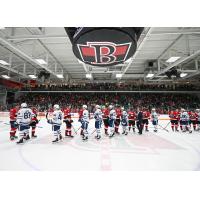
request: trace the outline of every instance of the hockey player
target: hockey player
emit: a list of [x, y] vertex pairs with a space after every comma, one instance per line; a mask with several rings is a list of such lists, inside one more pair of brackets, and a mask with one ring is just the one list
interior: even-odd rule
[[81, 127], [78, 129], [82, 128], [81, 129], [80, 135], [83, 136], [83, 131], [82, 124], [83, 110], [82, 108], [81, 108], [78, 113], [79, 115], [78, 123], [79, 121], [81, 123]]
[[64, 115], [64, 119], [69, 118], [71, 118], [71, 110], [70, 106], [67, 106], [63, 111]]
[[104, 125], [105, 135], [108, 135], [108, 130], [109, 122], [108, 124], [109, 116], [109, 109], [104, 106], [102, 107], [103, 119]]
[[67, 137], [72, 137], [73, 139], [74, 135], [73, 137], [72, 132], [71, 130], [73, 121], [71, 118], [71, 117], [68, 116], [68, 117], [63, 120], [63, 122], [67, 123], [66, 124], [65, 135]]
[[158, 118], [158, 114], [156, 112], [155, 108], [152, 108], [151, 116], [153, 127], [154, 125], [154, 132], [157, 132]]
[[196, 113], [197, 125], [197, 130], [200, 131], [200, 109], [196, 109]]
[[140, 107], [137, 108], [137, 109], [136, 124], [139, 132], [138, 132], [141, 136], [143, 129], [143, 114]]
[[58, 104], [56, 104], [52, 107], [54, 108], [53, 117], [52, 119], [48, 119], [47, 117], [47, 122], [50, 124], [52, 124], [52, 130], [55, 138], [52, 142], [52, 143], [56, 143], [60, 141], [63, 138], [61, 134], [61, 128], [63, 116], [62, 110], [61, 112], [60, 108]]
[[120, 120], [122, 112], [122, 111], [118, 105], [118, 108], [115, 110], [116, 114], [115, 127], [115, 133], [119, 134], [119, 130]]
[[19, 111], [19, 106], [15, 106], [11, 109], [10, 110], [10, 114], [9, 112], [10, 118], [10, 140], [14, 140], [18, 138], [16, 135], [17, 128], [18, 126], [16, 122], [17, 115], [18, 109]]
[[131, 129], [132, 126], [133, 132], [135, 132], [135, 126], [136, 114], [133, 110], [132, 107], [128, 113], [129, 123], [129, 132]]
[[192, 111], [188, 112], [189, 116], [189, 121], [190, 127], [191, 129], [191, 123], [193, 126], [193, 130], [196, 131], [196, 126], [197, 122], [196, 113]]
[[83, 111], [81, 120], [83, 133], [83, 138], [84, 142], [86, 140], [88, 140], [88, 131], [89, 117], [89, 113], [87, 109], [87, 105], [83, 105]]
[[190, 128], [189, 121], [189, 116], [187, 112], [186, 113], [185, 109], [182, 108], [181, 111], [180, 118], [182, 126], [182, 131], [185, 132], [186, 132], [187, 129], [189, 132], [189, 133], [193, 133], [192, 132]]
[[143, 114], [143, 124], [145, 127], [145, 131], [147, 131], [148, 133], [148, 130], [149, 132], [148, 127], [150, 116], [150, 112], [146, 109], [144, 109]]
[[32, 107], [33, 116], [31, 121], [30, 126], [32, 129], [31, 137], [34, 138], [38, 137], [36, 136], [38, 135], [35, 135], [36, 126], [39, 122], [39, 120], [37, 118], [37, 109], [34, 107]]
[[115, 132], [114, 130], [115, 126], [114, 128], [114, 123], [116, 119], [116, 113], [113, 107], [113, 105], [110, 105], [109, 108], [110, 112], [109, 113], [109, 121], [108, 119], [109, 123], [109, 136], [110, 138], [114, 136]]
[[172, 130], [174, 132], [175, 121], [174, 110], [170, 110], [172, 111], [169, 111], [169, 116]]
[[128, 114], [124, 109], [122, 106], [121, 110], [122, 108], [122, 113], [120, 119], [123, 131], [122, 134], [123, 134], [127, 135], [128, 133], [128, 125], [129, 127], [128, 122]]
[[96, 135], [95, 137], [98, 141], [101, 137], [101, 133], [102, 119], [103, 119], [102, 116], [102, 112], [99, 105], [96, 105], [95, 108], [96, 109], [94, 114], [95, 122]]
[[180, 116], [181, 116], [181, 112], [182, 114], [184, 110], [182, 107], [180, 110], [179, 116], [180, 120], [180, 128], [182, 132], [183, 130], [183, 123]]
[[69, 105], [68, 107], [67, 107], [63, 110], [64, 116], [64, 118], [63, 123], [64, 121], [66, 125], [65, 134], [66, 137], [73, 137], [71, 129], [72, 127], [73, 120], [71, 118], [71, 109]]
[[174, 112], [174, 117], [175, 131], [178, 132], [179, 132], [178, 127], [180, 119], [180, 113], [177, 108]]
[[31, 109], [29, 108], [28, 107], [26, 103], [23, 103], [22, 102], [21, 107], [17, 114], [17, 119], [16, 121], [18, 125], [19, 135], [20, 138], [18, 142], [17, 143], [17, 144], [21, 144], [24, 143], [24, 140], [29, 140], [30, 138], [29, 134], [30, 124], [32, 119], [34, 115]]

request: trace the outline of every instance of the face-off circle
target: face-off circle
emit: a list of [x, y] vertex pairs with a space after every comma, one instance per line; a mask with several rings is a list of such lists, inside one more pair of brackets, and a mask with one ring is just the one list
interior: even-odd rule
[[143, 29], [144, 28], [135, 28], [137, 29], [131, 28], [66, 28], [66, 30], [72, 43], [72, 46], [74, 54], [78, 59], [85, 63], [96, 66], [110, 66], [122, 63], [134, 55], [137, 47], [137, 41]]

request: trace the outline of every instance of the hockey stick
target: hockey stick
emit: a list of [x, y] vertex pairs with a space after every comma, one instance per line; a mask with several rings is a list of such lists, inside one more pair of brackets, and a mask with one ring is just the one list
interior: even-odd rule
[[48, 111], [45, 116], [47, 120], [49, 120], [48, 117]]
[[[10, 123], [5, 123], [7, 122], [3, 123], [3, 124], [8, 125], [10, 125]], [[44, 127], [38, 126], [35, 127], [39, 128], [43, 128]]]
[[170, 123], [170, 120], [164, 128], [166, 129]]
[[158, 124], [157, 125], [159, 126], [164, 130], [167, 132], [168, 132], [170, 131]]
[[[78, 131], [80, 130], [81, 126], [78, 129], [79, 130], [75, 131], [75, 134], [77, 134]], [[74, 130], [75, 130], [75, 129]]]
[[95, 133], [94, 132], [97, 130], [95, 128], [94, 130], [91, 134], [91, 135]]
[[76, 131], [73, 125], [72, 126], [73, 130], [76, 135], [77, 133], [77, 132], [79, 129]]

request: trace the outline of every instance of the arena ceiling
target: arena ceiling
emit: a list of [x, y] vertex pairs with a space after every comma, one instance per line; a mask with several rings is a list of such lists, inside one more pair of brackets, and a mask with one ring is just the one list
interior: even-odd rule
[[[21, 81], [25, 79], [31, 79], [29, 75], [37, 75], [42, 68], [47, 70], [51, 75], [51, 82], [84, 82], [93, 81], [100, 82], [133, 81], [144, 81], [150, 83], [171, 82], [175, 80], [180, 82], [187, 80], [199, 80], [200, 70], [200, 27], [145, 27], [143, 32], [138, 42], [138, 47], [134, 56], [125, 63], [110, 67], [93, 67], [79, 62], [72, 52], [72, 45], [65, 31], [64, 27], [8, 27], [4, 28], [0, 28], [0, 75], [8, 75], [12, 80]], [[186, 76], [179, 78], [169, 79], [164, 72], [170, 71], [173, 67]], [[165, 62], [172, 57], [178, 57], [179, 59], [171, 63]], [[36, 59], [41, 59], [47, 63], [45, 64], [39, 63]], [[57, 77], [58, 74], [64, 74], [63, 80]], [[91, 79], [86, 78], [86, 74], [89, 74], [93, 75]], [[120, 74], [120, 78], [116, 78], [116, 74]], [[147, 74], [151, 74], [151, 77], [147, 78]], [[1, 63], [3, 60], [7, 63]]]

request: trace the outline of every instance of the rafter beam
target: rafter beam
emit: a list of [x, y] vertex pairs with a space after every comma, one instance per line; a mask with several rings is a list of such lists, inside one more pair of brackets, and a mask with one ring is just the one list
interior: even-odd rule
[[13, 44], [5, 39], [0, 37], [0, 43], [4, 46], [5, 46], [13, 52], [21, 57], [29, 63], [31, 63], [33, 66], [33, 64], [43, 69], [44, 69], [53, 75], [56, 76], [56, 74], [46, 66], [40, 64], [34, 59], [33, 58], [22, 51]]
[[[35, 40], [42, 39], [40, 40], [45, 39], [64, 39], [69, 37], [66, 35], [50, 35], [46, 34], [48, 35], [28, 35], [14, 36], [10, 36], [5, 38], [10, 41], [11, 39], [11, 41], [24, 40]], [[181, 32], [155, 32], [150, 35], [158, 35], [156, 36], [162, 35], [160, 36], [165, 35], [190, 35], [195, 34], [200, 35], [200, 31], [189, 31], [185, 32], [181, 31], [183, 32], [179, 31]], [[143, 34], [142, 32], [141, 36], [145, 36], [144, 32]]]
[[181, 64], [198, 56], [199, 54], [200, 56], [200, 50], [197, 51], [189, 56], [188, 56], [184, 58], [180, 59], [173, 63], [168, 65], [169, 64], [164, 64], [168, 66], [167, 67], [161, 70], [152, 77], [151, 76], [150, 80], [168, 71], [172, 68]]
[[1, 64], [0, 63], [0, 68], [2, 68], [8, 71], [12, 72], [25, 78], [30, 79], [30, 77], [26, 74], [18, 71], [10, 67], [5, 66]]
[[149, 36], [153, 30], [155, 28], [149, 28], [149, 29], [143, 39], [138, 46], [136, 51], [132, 58], [131, 59], [131, 60], [128, 64], [124, 69], [122, 72], [122, 75], [124, 75], [129, 68], [139, 52], [142, 47]]

